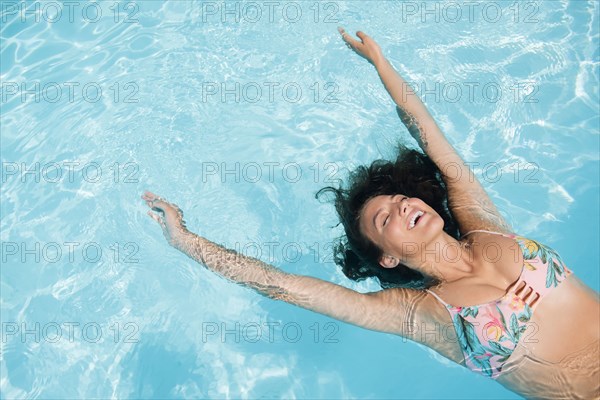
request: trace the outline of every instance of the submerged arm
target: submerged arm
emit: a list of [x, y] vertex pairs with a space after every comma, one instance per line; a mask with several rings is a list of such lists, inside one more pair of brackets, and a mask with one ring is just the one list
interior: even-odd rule
[[308, 276], [289, 274], [255, 258], [242, 255], [230, 249], [225, 248], [191, 232], [185, 226], [181, 210], [175, 205], [167, 202], [147, 191], [143, 198], [156, 214], [149, 211], [149, 215], [160, 224], [169, 244], [212, 271], [234, 282], [255, 290], [259, 293], [275, 300], [281, 300], [363, 328], [402, 335], [407, 322], [414, 318], [414, 301], [409, 301], [414, 291], [403, 289], [387, 290], [363, 294], [339, 285]]
[[354, 51], [365, 58], [374, 65], [384, 86], [396, 104], [398, 113], [402, 121], [423, 150], [436, 165], [441, 172], [448, 191], [449, 208], [457, 220], [461, 234], [476, 229], [484, 229], [502, 232], [510, 232], [511, 228], [498, 211], [490, 198], [478, 180], [442, 132], [424, 104], [410, 86], [394, 69], [373, 39], [361, 32], [357, 34], [362, 42], [357, 41], [341, 30], [344, 39]]
[[[363, 294], [336, 284], [312, 277], [287, 273], [255, 258], [242, 255], [232, 250], [223, 247], [193, 233], [188, 231], [173, 246], [214, 272], [232, 281], [254, 290], [263, 295], [275, 300], [280, 300], [363, 328], [400, 334], [401, 322], [406, 317], [401, 315], [402, 307], [397, 306], [395, 311], [384, 299], [391, 299], [392, 293], [375, 292]], [[396, 317], [390, 321], [390, 313]]]

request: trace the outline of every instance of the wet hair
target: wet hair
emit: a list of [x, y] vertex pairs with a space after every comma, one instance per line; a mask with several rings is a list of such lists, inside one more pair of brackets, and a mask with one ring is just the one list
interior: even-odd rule
[[384, 251], [365, 236], [359, 228], [359, 216], [368, 200], [379, 195], [393, 195], [400, 194], [421, 199], [437, 212], [444, 220], [444, 231], [458, 240], [459, 234], [457, 224], [448, 208], [447, 199], [447, 190], [440, 171], [430, 158], [420, 151], [406, 147], [403, 143], [398, 143], [396, 161], [376, 160], [368, 166], [359, 166], [349, 174], [347, 188], [324, 187], [315, 194], [316, 199], [327, 193], [333, 193], [335, 208], [346, 234], [338, 238], [334, 246], [334, 262], [342, 268], [345, 276], [355, 281], [361, 281], [370, 277], [376, 278], [382, 288], [400, 287], [418, 289], [424, 289], [440, 283], [437, 279], [401, 264], [393, 268], [384, 268], [378, 262]]

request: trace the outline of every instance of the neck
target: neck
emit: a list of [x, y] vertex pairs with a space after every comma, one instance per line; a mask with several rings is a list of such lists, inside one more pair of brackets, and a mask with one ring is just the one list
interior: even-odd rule
[[414, 268], [424, 273], [437, 279], [442, 283], [448, 283], [472, 276], [474, 272], [474, 259], [473, 250], [468, 240], [462, 241], [458, 241], [443, 231], [437, 238], [428, 243], [424, 243], [417, 254], [418, 260], [416, 260], [417, 268]]

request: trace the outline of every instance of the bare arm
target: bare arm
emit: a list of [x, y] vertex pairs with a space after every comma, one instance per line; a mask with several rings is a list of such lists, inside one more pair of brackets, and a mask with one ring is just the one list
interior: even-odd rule
[[171, 245], [212, 271], [234, 282], [255, 290], [259, 293], [275, 300], [281, 300], [357, 326], [372, 330], [402, 335], [411, 320], [417, 323], [417, 314], [414, 299], [419, 295], [418, 291], [403, 289], [393, 289], [363, 294], [342, 286], [311, 277], [287, 273], [257, 259], [241, 255], [234, 251], [223, 247], [193, 233], [186, 229], [181, 210], [175, 205], [167, 202], [147, 191], [143, 198], [156, 214], [149, 211], [149, 215], [162, 226], [163, 233]]
[[398, 297], [402, 295], [399, 291], [386, 293], [382, 291], [363, 294], [336, 284], [312, 277], [287, 273], [255, 258], [245, 256], [216, 244], [188, 231], [182, 238], [177, 241], [174, 247], [211, 270], [234, 282], [254, 290], [263, 295], [275, 300], [280, 300], [366, 329], [401, 334], [402, 321], [406, 319], [407, 311]]
[[363, 43], [357, 41], [341, 30], [344, 39], [351, 48], [374, 65], [386, 89], [396, 104], [399, 116], [411, 134], [417, 141], [423, 150], [438, 167], [448, 188], [449, 206], [459, 225], [459, 229], [463, 234], [471, 230], [480, 229], [492, 230], [502, 232], [512, 232], [511, 228], [498, 211], [479, 181], [446, 138], [425, 106], [420, 99], [404, 79], [396, 72], [373, 39], [361, 32], [356, 33]]

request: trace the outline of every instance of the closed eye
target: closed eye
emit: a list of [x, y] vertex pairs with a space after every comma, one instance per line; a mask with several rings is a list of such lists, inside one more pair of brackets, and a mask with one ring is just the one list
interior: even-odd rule
[[[397, 198], [401, 196], [402, 195], [393, 195], [392, 197], [392, 201], [395, 202], [401, 202], [406, 199], [409, 197], [403, 196], [398, 200], [400, 201], [395, 201], [396, 199]], [[386, 226], [390, 217], [390, 214], [388, 214], [385, 218], [381, 226], [382, 228]]]
[[386, 226], [387, 223], [389, 219], [389, 214], [388, 214], [385, 219], [382, 226]]
[[[388, 214], [385, 219], [382, 225], [382, 227], [384, 227], [386, 226], [390, 216], [390, 214]], [[404, 196], [402, 196], [399, 201], [400, 202], [401, 202], [405, 199], [408, 199], [408, 197]], [[397, 195], [392, 198], [399, 196], [400, 195]]]

